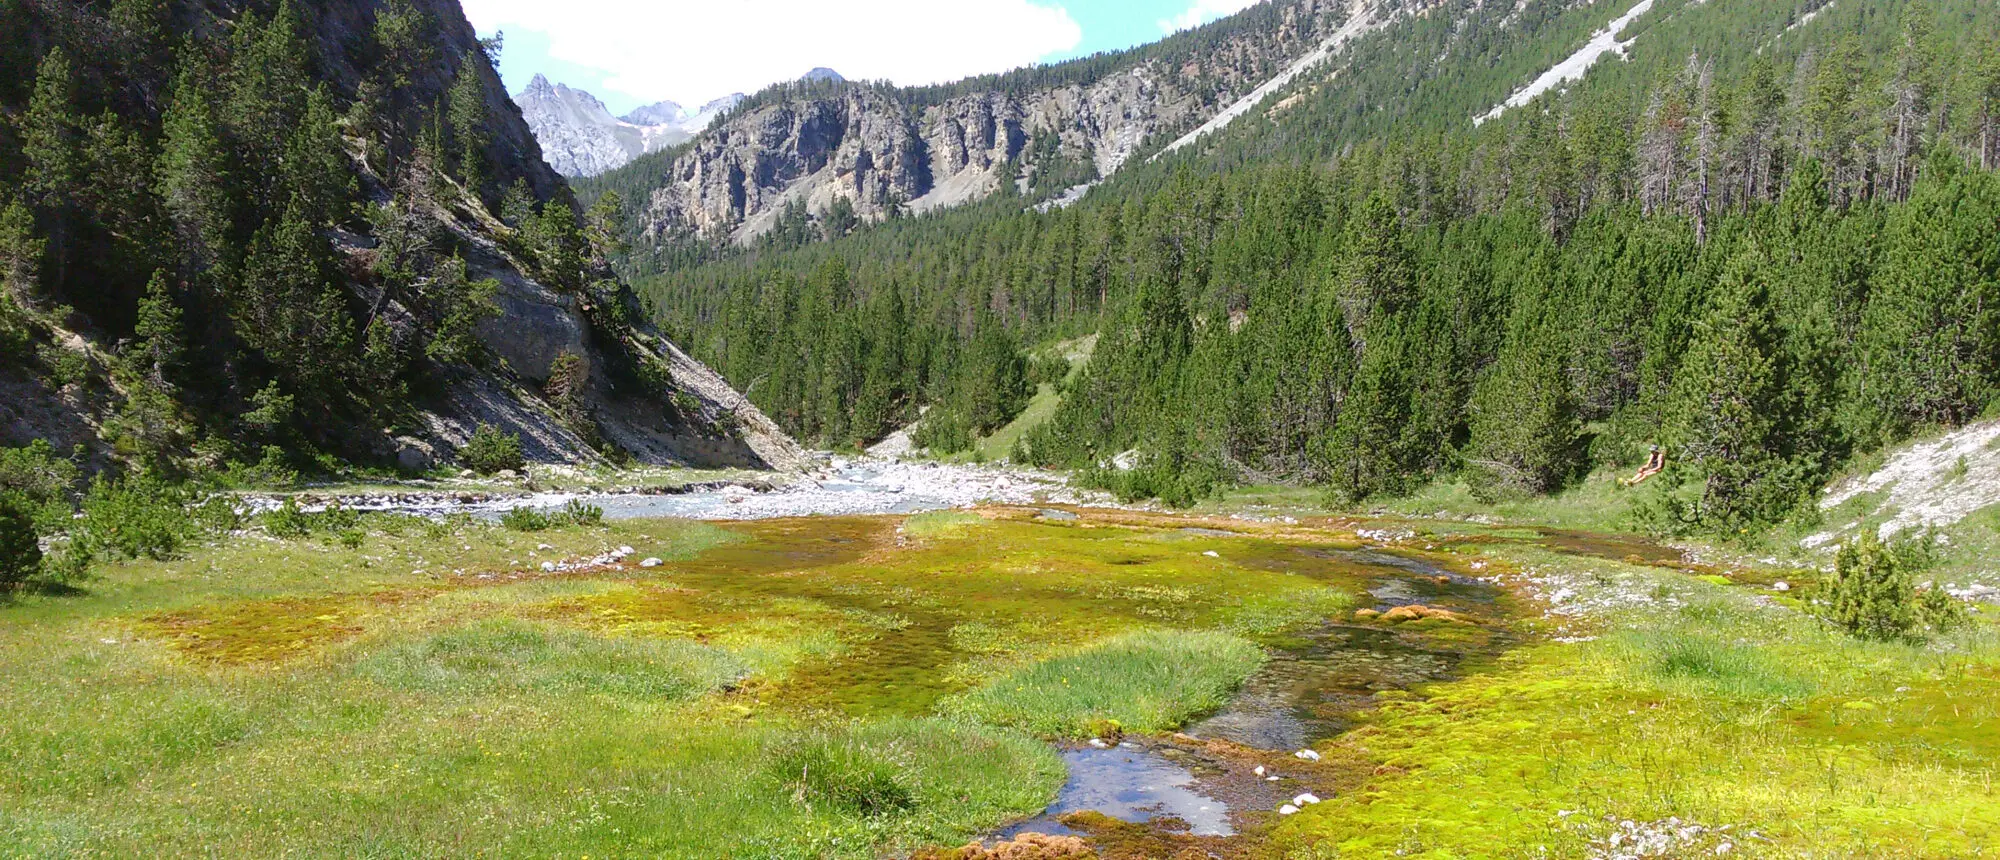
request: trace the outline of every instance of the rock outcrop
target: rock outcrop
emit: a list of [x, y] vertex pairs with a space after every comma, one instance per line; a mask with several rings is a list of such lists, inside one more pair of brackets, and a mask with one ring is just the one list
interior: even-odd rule
[[1199, 125], [1334, 36], [1357, 9], [1373, 7], [1361, 0], [1294, 0], [1250, 13], [1270, 16], [1266, 26], [1233, 28], [1225, 38], [1201, 39], [1130, 55], [1129, 61], [1068, 83], [1034, 86], [1035, 74], [992, 78], [990, 87], [899, 89], [823, 78], [768, 91], [697, 137], [648, 199], [643, 232], [652, 237], [697, 236], [746, 242], [771, 229], [786, 209], [802, 203], [811, 214], [822, 214], [844, 198], [863, 219], [882, 219], [898, 208], [915, 214], [981, 199], [1009, 183], [1028, 190], [1041, 170], [1086, 182], [1112, 173], [1135, 156]]

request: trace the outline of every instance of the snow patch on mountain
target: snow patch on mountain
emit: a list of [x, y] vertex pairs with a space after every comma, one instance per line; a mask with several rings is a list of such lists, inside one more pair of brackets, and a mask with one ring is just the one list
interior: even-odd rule
[[[1197, 128], [1166, 146], [1160, 154], [1172, 152], [1190, 145], [1203, 136], [1222, 129], [1248, 113], [1268, 97], [1288, 86], [1303, 73], [1327, 61], [1351, 40], [1387, 24], [1397, 17], [1393, 12], [1378, 17], [1372, 4], [1363, 0], [1352, 0], [1345, 23], [1317, 47], [1295, 61], [1276, 76], [1221, 111]], [[1649, 5], [1653, 0], [1642, 0]]]
[[1566, 83], [1581, 79], [1591, 66], [1606, 54], [1615, 53], [1622, 58], [1634, 41], [1621, 41], [1618, 37], [1628, 25], [1652, 9], [1655, 0], [1640, 0], [1627, 13], [1593, 34], [1589, 41], [1575, 53], [1561, 61], [1487, 113], [1473, 120], [1476, 125], [1496, 118], [1509, 109], [1522, 106], [1539, 96]]

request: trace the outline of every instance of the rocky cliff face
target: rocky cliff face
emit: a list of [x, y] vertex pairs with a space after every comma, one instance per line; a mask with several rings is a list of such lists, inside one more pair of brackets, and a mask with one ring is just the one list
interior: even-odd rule
[[1140, 55], [1090, 79], [1052, 86], [1019, 85], [1002, 76], [991, 89], [901, 90], [849, 83], [827, 92], [826, 81], [766, 95], [695, 137], [693, 148], [674, 163], [667, 183], [651, 192], [643, 230], [653, 238], [688, 235], [748, 241], [769, 230], [787, 207], [799, 202], [818, 215], [844, 197], [863, 218], [880, 219], [897, 206], [918, 213], [980, 199], [1010, 182], [1027, 188], [1039, 170], [1084, 178], [1109, 175], [1140, 152], [1194, 128], [1333, 36], [1354, 11], [1372, 6], [1359, 0], [1283, 0], [1264, 25], [1176, 50]]

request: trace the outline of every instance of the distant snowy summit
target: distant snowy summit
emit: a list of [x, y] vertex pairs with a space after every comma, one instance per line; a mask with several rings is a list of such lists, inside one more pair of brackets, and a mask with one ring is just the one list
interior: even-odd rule
[[844, 82], [845, 78], [832, 69], [824, 67], [816, 67], [804, 75], [800, 80], [808, 82], [819, 82], [823, 81]]
[[566, 177], [591, 176], [620, 167], [638, 156], [680, 144], [709, 126], [720, 115], [742, 100], [742, 94], [732, 94], [690, 110], [674, 102], [664, 101], [636, 109], [623, 117], [613, 117], [603, 103], [589, 92], [554, 83], [538, 73], [525, 90], [512, 96], [538, 143], [548, 164]]

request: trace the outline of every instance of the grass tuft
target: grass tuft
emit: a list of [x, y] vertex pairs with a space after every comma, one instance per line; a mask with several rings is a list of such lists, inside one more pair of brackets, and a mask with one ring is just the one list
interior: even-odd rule
[[1132, 732], [1166, 731], [1224, 704], [1229, 693], [1263, 663], [1264, 654], [1254, 643], [1226, 633], [1147, 630], [1118, 635], [1067, 655], [1054, 657], [1002, 675], [979, 688], [949, 700], [946, 709], [991, 723], [1021, 728], [1045, 737], [1087, 737], [1094, 725], [1110, 719]]

